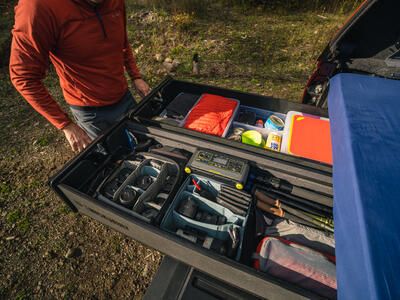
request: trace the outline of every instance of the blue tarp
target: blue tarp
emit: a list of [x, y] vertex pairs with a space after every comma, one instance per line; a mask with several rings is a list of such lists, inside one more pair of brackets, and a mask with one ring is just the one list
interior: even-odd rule
[[339, 74], [332, 78], [328, 98], [333, 151], [334, 214], [337, 264], [338, 299], [400, 299], [400, 81], [355, 74]]

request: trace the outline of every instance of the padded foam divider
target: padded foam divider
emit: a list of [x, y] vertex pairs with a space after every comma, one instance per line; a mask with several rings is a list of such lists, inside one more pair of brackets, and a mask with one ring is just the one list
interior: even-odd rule
[[[209, 236], [225, 241], [229, 238], [228, 229], [231, 225], [236, 225], [239, 227], [241, 227], [243, 220], [225, 208], [220, 206], [219, 205], [199, 196], [197, 196], [185, 191], [179, 194], [177, 201], [174, 201], [172, 214], [170, 220], [166, 225], [169, 231], [176, 232], [177, 229], [182, 228], [190, 227], [206, 233]], [[223, 225], [217, 225], [200, 222], [179, 214], [176, 210], [182, 201], [187, 197], [191, 197], [199, 208], [200, 209], [211, 214], [215, 214], [225, 216], [227, 219], [227, 223]]]
[[262, 120], [265, 125], [267, 120], [271, 115], [275, 115], [281, 119], [285, 122], [286, 118], [286, 115], [281, 113], [271, 111], [252, 107], [245, 106], [241, 105], [235, 119], [232, 124], [227, 135], [228, 138], [233, 132], [235, 128], [242, 128], [246, 131], [250, 130], [254, 130], [260, 132], [265, 140], [271, 132], [275, 132], [282, 133], [284, 129], [280, 130], [275, 130], [270, 128], [262, 127], [258, 127], [254, 125], [247, 124], [239, 122], [238, 119], [241, 113], [250, 112], [255, 113], [256, 117], [256, 120]]
[[[98, 199], [106, 202], [120, 209], [128, 212], [149, 222], [153, 221], [148, 218], [140, 215], [148, 209], [159, 211], [156, 218], [161, 218], [160, 214], [164, 214], [165, 210], [164, 206], [169, 202], [173, 195], [163, 193], [168, 176], [174, 176], [171, 192], [180, 180], [180, 172], [179, 167], [176, 162], [162, 156], [149, 153], [139, 153], [142, 157], [143, 161], [124, 161], [121, 165], [109, 178], [102, 186], [99, 190]], [[104, 194], [104, 186], [115, 179], [124, 168], [132, 168], [133, 170], [119, 186], [112, 198], [108, 197]], [[121, 194], [126, 187], [130, 187], [139, 193], [139, 195], [132, 209], [127, 208], [120, 204], [119, 201]], [[141, 188], [137, 181], [143, 176], [150, 176], [153, 181], [145, 190]], [[158, 194], [163, 194], [163, 196], [157, 200]]]
[[[184, 229], [191, 228], [206, 234], [211, 237], [224, 241], [231, 239], [228, 232], [229, 227], [232, 226], [238, 227], [240, 232], [240, 244], [235, 259], [239, 260], [242, 247], [243, 237], [247, 220], [247, 216], [243, 217], [235, 214], [230, 210], [215, 202], [209, 200], [199, 195], [196, 191], [195, 187], [192, 183], [192, 178], [197, 182], [201, 181], [203, 189], [206, 185], [210, 192], [217, 195], [221, 188], [222, 183], [216, 181], [205, 177], [192, 174], [187, 178], [175, 197], [161, 223], [161, 228], [169, 232], [174, 233], [179, 229]], [[227, 220], [226, 224], [222, 225], [217, 225], [201, 222], [187, 217], [177, 212], [177, 210], [182, 201], [190, 196], [197, 206], [202, 210], [209, 213], [225, 216]]]

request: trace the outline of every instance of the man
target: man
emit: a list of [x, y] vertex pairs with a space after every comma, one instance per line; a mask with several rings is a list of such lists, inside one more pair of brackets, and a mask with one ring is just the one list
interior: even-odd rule
[[[124, 70], [130, 75], [136, 89], [141, 96], [148, 94], [149, 87], [141, 76], [127, 38], [125, 5], [123, 0], [20, 0], [15, 9], [15, 23], [13, 33], [10, 62], [10, 77], [15, 87], [29, 103], [53, 125], [64, 132], [66, 138], [74, 151], [80, 151], [88, 145], [90, 141], [120, 118], [130, 109], [134, 107], [135, 102], [129, 90]], [[70, 119], [48, 92], [42, 82], [45, 77], [50, 60], [53, 64], [58, 75], [64, 98], [70, 107], [76, 123]]]

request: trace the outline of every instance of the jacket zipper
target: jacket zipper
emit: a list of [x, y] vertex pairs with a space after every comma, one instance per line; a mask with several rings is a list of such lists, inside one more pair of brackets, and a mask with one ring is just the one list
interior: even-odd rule
[[96, 16], [99, 22], [102, 29], [103, 35], [105, 39], [107, 38], [107, 34], [103, 20], [101, 15], [98, 10], [97, 6], [95, 6], [94, 9]]

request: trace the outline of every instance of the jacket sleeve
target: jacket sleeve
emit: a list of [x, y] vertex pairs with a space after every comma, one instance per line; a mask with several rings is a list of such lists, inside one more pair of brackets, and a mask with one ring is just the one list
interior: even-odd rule
[[15, 9], [15, 23], [12, 32], [12, 39], [10, 63], [10, 79], [15, 87], [32, 107], [43, 116], [58, 129], [62, 129], [71, 122], [67, 114], [62, 110], [58, 104], [49, 93], [42, 82], [46, 75], [49, 64], [49, 51], [55, 48], [56, 42], [57, 27], [55, 23], [55, 19], [51, 17], [51, 13], [47, 7], [39, 0], [20, 0]]
[[125, 4], [123, 4], [123, 8], [124, 12], [123, 15], [124, 19], [125, 43], [125, 48], [123, 49], [124, 55], [124, 62], [125, 68], [132, 80], [141, 78], [141, 75], [138, 67], [136, 63], [136, 60], [133, 54], [132, 49], [129, 43], [127, 34], [126, 13]]

